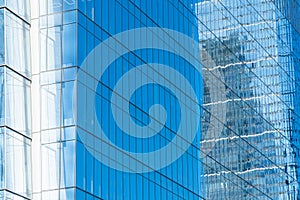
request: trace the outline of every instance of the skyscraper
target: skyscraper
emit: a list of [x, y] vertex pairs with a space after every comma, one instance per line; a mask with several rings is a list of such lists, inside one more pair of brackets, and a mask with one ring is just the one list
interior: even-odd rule
[[0, 91], [0, 172], [0, 199], [20, 199], [31, 198], [32, 191], [31, 176], [31, 114], [30, 83], [31, 79], [30, 62], [30, 42], [29, 38], [30, 24], [29, 3], [27, 0], [23, 1], [1, 1], [0, 2]]
[[150, 0], [0, 0], [0, 199], [52, 200], [171, 199], [299, 199], [299, 192], [299, 89], [300, 27], [299, 2], [295, 0]]
[[[191, 104], [185, 107], [191, 111], [179, 110], [191, 98], [185, 94], [180, 99], [176, 95], [183, 89], [173, 81], [170, 85], [172, 73], [164, 72], [165, 66], [170, 66], [187, 79], [201, 101], [201, 72], [194, 70], [188, 60], [176, 55], [176, 49], [167, 46], [179, 42], [167, 34], [172, 34], [171, 29], [175, 31], [173, 37], [184, 35], [197, 43], [198, 38], [194, 1], [182, 1], [174, 2], [166, 0], [146, 1], [133, 1], [63, 0], [49, 1], [32, 0], [31, 40], [33, 49], [32, 56], [33, 142], [33, 199], [144, 199], [200, 199], [200, 179], [199, 147], [200, 129], [196, 129], [190, 148], [184, 149], [184, 139], [175, 140], [177, 131], [182, 129], [180, 125], [184, 115], [188, 117], [188, 122], [195, 120]], [[110, 59], [120, 52], [126, 44], [135, 46], [148, 44], [153, 46], [163, 44], [152, 41], [158, 36], [170, 41], [159, 40], [167, 44], [161, 48], [131, 50], [121, 54], [113, 61], [99, 78], [101, 63]], [[169, 148], [168, 143], [172, 143], [172, 150], [167, 157], [159, 155], [147, 158], [149, 154], [155, 155], [164, 147]], [[120, 80], [124, 80], [125, 74], [136, 77], [121, 83], [122, 91], [116, 91]], [[190, 57], [200, 58], [196, 48], [188, 52]], [[193, 126], [197, 128], [198, 121], [192, 125], [183, 124], [186, 130], [192, 132]], [[134, 92], [127, 100], [124, 93], [134, 88]], [[149, 137], [140, 134], [144, 129], [147, 135], [154, 131], [159, 133]], [[160, 78], [161, 82], [154, 83], [151, 73]], [[97, 52], [107, 41], [108, 45], [104, 51]], [[116, 34], [123, 34], [119, 39], [128, 38], [119, 43]], [[182, 147], [186, 152], [177, 160], [176, 154], [181, 155]], [[129, 122], [137, 125], [130, 126], [124, 121], [129, 118]], [[176, 76], [178, 83], [184, 86], [183, 82], [179, 81], [180, 77]], [[138, 155], [143, 155], [144, 160], [137, 159]], [[122, 100], [112, 101], [120, 95]], [[173, 86], [174, 90], [162, 84]], [[192, 47], [186, 42], [187, 49]], [[157, 66], [158, 71], [150, 65]], [[156, 30], [162, 34], [156, 35]], [[126, 133], [126, 126], [130, 131]], [[147, 74], [142, 70], [146, 68]], [[103, 142], [107, 136], [108, 141]]]
[[[197, 4], [197, 11], [199, 30], [200, 45], [205, 53], [202, 57], [204, 64], [204, 81], [211, 77], [218, 77], [223, 88], [213, 100], [209, 97], [217, 91], [206, 87], [204, 91], [204, 107], [207, 112], [201, 132], [208, 132], [209, 137], [202, 139], [201, 144], [205, 147], [213, 146], [212, 150], [207, 152], [203, 159], [204, 164], [211, 168], [204, 168], [203, 182], [205, 198], [210, 199], [254, 199], [258, 198], [267, 199], [298, 199], [298, 153], [299, 149], [298, 134], [298, 115], [297, 88], [299, 84], [297, 75], [299, 70], [299, 53], [295, 48], [299, 43], [299, 28], [296, 22], [299, 15], [295, 14], [299, 8], [299, 4], [295, 1], [270, 1], [260, 0], [258, 1], [202, 1]], [[210, 119], [217, 118], [215, 125], [224, 126], [218, 132], [209, 132]], [[214, 107], [223, 107], [226, 111], [226, 117], [212, 111]], [[208, 56], [212, 61], [209, 65], [205, 66], [205, 60]]]

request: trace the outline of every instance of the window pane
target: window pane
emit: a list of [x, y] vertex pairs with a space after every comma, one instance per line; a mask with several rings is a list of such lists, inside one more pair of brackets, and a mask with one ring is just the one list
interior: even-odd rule
[[0, 67], [0, 125], [3, 125], [5, 122], [5, 100], [4, 91], [5, 93], [4, 86], [5, 88], [4, 79], [4, 72], [3, 67]]
[[[29, 30], [29, 26], [23, 22], [23, 21], [7, 11], [6, 14], [6, 20], [5, 24], [6, 30], [6, 64], [7, 64], [14, 69], [19, 72], [29, 77], [30, 75], [30, 43]], [[13, 2], [15, 1], [11, 1], [9, 2]]]
[[54, 27], [48, 29], [47, 40], [47, 66], [48, 70], [60, 68], [61, 66], [61, 27]]
[[74, 200], [75, 198], [75, 190], [73, 189], [62, 189], [64, 190], [60, 190], [60, 200]]
[[62, 48], [63, 52], [63, 67], [75, 66], [76, 65], [75, 61], [76, 53], [76, 29], [74, 24], [70, 24], [68, 25], [64, 25], [63, 28], [63, 44]]
[[76, 8], [76, 4], [74, 3], [77, 1], [73, 0], [63, 0], [63, 9], [66, 10], [71, 10]]
[[62, 0], [48, 0], [48, 14], [52, 13], [61, 12], [62, 10]]
[[[30, 5], [29, 0], [6, 0], [6, 4], [8, 8], [9, 8], [18, 14], [23, 17], [27, 20], [29, 20], [30, 16]], [[2, 0], [0, 0], [0, 5], [1, 3]]]
[[52, 143], [54, 144], [50, 144], [42, 145], [42, 178], [42, 190], [58, 189], [59, 187], [59, 167], [60, 169], [59, 160], [59, 149], [60, 144], [58, 143]]
[[62, 121], [64, 126], [74, 125], [74, 120], [73, 103], [73, 99], [71, 98], [73, 95], [74, 82], [64, 82], [66, 83], [62, 83], [62, 93], [63, 97], [62, 101], [63, 105], [62, 114]]
[[75, 186], [75, 141], [69, 141], [67, 142], [62, 142], [61, 147], [62, 145], [61, 156], [61, 180], [60, 188], [69, 187]]
[[[77, 142], [76, 145], [76, 183], [77, 187], [84, 190], [86, 188], [85, 185], [86, 180], [86, 176], [85, 171], [86, 173], [85, 155], [85, 148], [81, 142]], [[79, 129], [78, 129], [78, 131], [83, 131]], [[79, 199], [81, 199], [80, 197]]]
[[19, 194], [29, 197], [31, 196], [31, 167], [30, 162], [27, 161], [31, 159], [30, 141], [19, 134], [9, 130], [10, 129], [6, 129], [6, 136], [5, 140], [6, 144], [5, 160], [6, 180], [6, 188]]
[[41, 107], [42, 129], [48, 129], [58, 127], [60, 126], [60, 105], [61, 89], [61, 85], [59, 84], [54, 84], [50, 85], [46, 85], [41, 87]]
[[[5, 52], [4, 39], [4, 18], [3, 9], [0, 9], [0, 65], [3, 64], [4, 64], [5, 53], [3, 52]], [[0, 1], [0, 6], [1, 4], [1, 0]]]
[[0, 128], [0, 189], [4, 188], [4, 148], [5, 150], [4, 145], [4, 128]]
[[5, 92], [6, 104], [5, 103], [6, 108], [5, 112], [6, 118], [6, 125], [7, 125], [16, 130], [27, 135], [30, 135], [31, 129], [31, 120], [30, 122], [31, 116], [30, 83], [25, 79], [6, 68], [6, 88]]

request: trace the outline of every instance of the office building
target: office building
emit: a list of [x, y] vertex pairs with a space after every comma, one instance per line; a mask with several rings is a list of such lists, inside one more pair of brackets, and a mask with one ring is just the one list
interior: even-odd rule
[[[114, 104], [111, 98], [116, 95], [115, 87], [124, 74], [129, 74], [133, 68], [147, 63], [158, 63], [173, 67], [186, 77], [201, 99], [201, 74], [192, 68], [187, 61], [175, 54], [157, 49], [139, 49], [126, 53], [115, 60], [100, 78], [97, 76], [99, 68], [97, 59], [105, 60], [112, 56], [112, 52], [101, 55], [96, 55], [94, 60], [85, 63], [85, 59], [92, 53], [97, 52], [94, 48], [116, 35], [131, 30], [136, 30], [147, 27], [156, 27], [161, 30], [166, 29], [171, 29], [198, 40], [194, 1], [180, 1], [176, 2], [166, 0], [148, 1], [118, 1], [48, 0], [32, 0], [31, 32], [32, 52], [32, 86], [33, 118], [32, 143], [33, 199], [51, 200], [56, 199], [169, 199], [198, 199], [202, 197], [199, 192], [200, 164], [199, 159], [200, 129], [196, 132], [197, 136], [191, 145], [181, 157], [165, 167], [152, 169], [151, 160], [145, 162], [130, 160], [124, 155], [125, 151], [138, 154], [157, 151], [166, 145], [174, 138], [179, 126], [179, 105], [185, 102], [181, 99], [176, 99], [175, 94], [169, 89], [154, 83], [149, 83], [138, 88], [138, 81], [128, 88], [137, 88], [130, 98], [129, 112], [121, 104], [116, 117], [121, 117], [121, 125], [117, 123], [113, 111]], [[148, 114], [153, 104], [159, 104], [163, 106], [167, 115], [166, 124], [157, 135], [148, 138], [140, 137], [134, 137], [132, 133], [126, 133], [122, 126], [123, 121], [127, 116], [140, 127], [148, 126], [151, 120], [158, 122], [154, 127], [164, 122], [157, 118], [153, 118]], [[106, 147], [100, 136], [101, 129], [110, 141], [110, 146]], [[151, 82], [143, 73], [135, 72], [138, 80], [147, 80]], [[165, 162], [163, 157], [155, 157], [154, 162], [159, 164]], [[173, 150], [173, 154], [182, 147], [179, 143]], [[110, 43], [109, 48], [116, 48], [117, 44]], [[125, 150], [112, 153], [117, 148]], [[138, 170], [140, 162], [144, 169]], [[168, 80], [166, 72], [163, 79]], [[198, 58], [199, 53], [192, 54]], [[115, 164], [121, 167], [112, 166]]]
[[50, 200], [173, 199], [299, 199], [299, 181], [299, 72], [300, 45], [299, 2], [295, 0], [288, 1], [280, 0], [150, 0], [143, 1], [125, 0], [0, 0], [0, 185], [0, 199]]
[[[207, 149], [203, 158], [204, 166], [211, 166], [203, 169], [203, 194], [206, 199], [295, 199], [299, 198], [298, 187], [298, 159], [299, 144], [298, 137], [299, 117], [297, 97], [299, 66], [299, 27], [297, 23], [299, 4], [295, 1], [271, 1], [260, 0], [256, 1], [201, 1], [197, 5], [200, 45], [202, 49], [203, 73], [204, 80], [209, 83], [204, 85], [217, 83], [210, 81], [211, 77], [219, 80], [219, 90], [206, 86], [204, 90], [204, 107], [206, 111], [202, 130], [202, 134], [207, 135], [201, 142], [202, 147]], [[211, 125], [222, 127], [209, 133]], [[225, 110], [223, 115], [213, 110]]]
[[30, 198], [32, 193], [31, 170], [31, 98], [30, 83], [31, 79], [30, 62], [30, 24], [29, 1], [17, 1], [1, 0], [0, 3], [0, 90], [0, 179], [0, 199], [21, 199]]

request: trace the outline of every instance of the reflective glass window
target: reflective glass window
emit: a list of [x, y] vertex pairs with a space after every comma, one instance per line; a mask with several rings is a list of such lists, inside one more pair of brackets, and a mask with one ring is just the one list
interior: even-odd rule
[[6, 146], [5, 153], [5, 180], [6, 188], [17, 193], [26, 197], [31, 197], [31, 161], [30, 163], [31, 157], [30, 140], [25, 138], [19, 134], [12, 131], [6, 128], [6, 133], [5, 142]]
[[30, 0], [6, 0], [6, 6], [15, 12], [19, 15], [23, 17], [27, 20], [29, 21], [30, 19]]
[[5, 91], [5, 114], [6, 124], [15, 130], [30, 136], [31, 132], [31, 96], [30, 85], [29, 81], [18, 75], [7, 68], [5, 68], [6, 72], [5, 77], [6, 86]]
[[75, 141], [67, 141], [61, 143], [61, 165], [60, 170], [61, 168], [60, 175], [60, 187], [63, 188], [74, 187], [75, 185]]
[[73, 99], [71, 98], [74, 94], [74, 82], [64, 82], [66, 83], [62, 83], [62, 118], [62, 122], [64, 126], [74, 125], [74, 114], [75, 114], [73, 110]]
[[64, 0], [49, 0], [45, 2], [48, 2], [48, 14], [59, 12], [63, 11], [62, 10], [63, 3], [62, 1]]
[[[60, 200], [75, 200], [75, 189], [71, 188], [72, 189], [61, 189], [60, 192]], [[78, 199], [77, 197], [76, 199]]]
[[[29, 25], [8, 11], [5, 12], [6, 16], [5, 28], [6, 36], [6, 48], [5, 52], [6, 54], [6, 58], [5, 60], [7, 65], [8, 65], [12, 68], [28, 77], [30, 76], [30, 42], [29, 29]], [[9, 2], [13, 2], [15, 1], [11, 1]]]
[[41, 123], [42, 121], [41, 128], [44, 129], [49, 129], [53, 128], [60, 127], [60, 117], [61, 109], [60, 111], [61, 93], [61, 84], [52, 84], [50, 85], [45, 85], [41, 87]]
[[49, 28], [46, 36], [47, 40], [45, 41], [47, 41], [46, 46], [47, 44], [47, 57], [45, 57], [47, 61], [47, 67], [46, 67], [48, 70], [60, 68], [61, 66], [61, 27], [51, 27], [53, 28]]
[[63, 32], [62, 37], [63, 41], [62, 46], [62, 55], [63, 67], [75, 66], [76, 64], [76, 59], [75, 61], [76, 55], [76, 29], [75, 24], [69, 24], [63, 26]]
[[60, 156], [60, 144], [58, 143], [52, 143], [50, 144], [44, 144], [41, 149], [42, 151], [42, 189], [45, 190], [50, 190], [57, 189], [59, 188], [60, 168], [60, 164], [59, 160]]
[[5, 130], [4, 128], [0, 128], [0, 187], [2, 190], [5, 186], [4, 185], [4, 179], [5, 181], [4, 177], [6, 176], [4, 174], [5, 170], [4, 172], [5, 166], [4, 166], [5, 164], [4, 159], [5, 155], [4, 150], [5, 150], [4, 143], [4, 134], [5, 134], [4, 130]]
[[5, 92], [4, 75], [4, 68], [2, 67], [0, 67], [0, 125], [4, 125], [5, 121]]
[[4, 9], [0, 9], [0, 65], [4, 64], [5, 60], [5, 53], [4, 38]]
[[66, 10], [71, 10], [76, 8], [76, 2], [78, 1], [74, 0], [63, 0], [63, 8], [66, 12]]

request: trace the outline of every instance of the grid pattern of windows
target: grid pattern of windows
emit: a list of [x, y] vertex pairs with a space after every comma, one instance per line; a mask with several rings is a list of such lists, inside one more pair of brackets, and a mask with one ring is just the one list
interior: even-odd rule
[[[213, 150], [207, 152], [203, 160], [204, 169], [203, 180], [203, 193], [206, 199], [298, 199], [298, 189], [296, 160], [299, 145], [296, 139], [298, 133], [299, 113], [293, 99], [296, 95], [295, 90], [299, 83], [297, 76], [299, 69], [299, 53], [294, 50], [299, 42], [299, 33], [294, 29], [296, 17], [293, 18], [285, 15], [299, 9], [299, 5], [294, 1], [268, 1], [262, 0], [250, 1], [246, 0], [232, 1], [204, 1], [197, 4], [197, 12], [199, 28], [200, 45], [203, 49], [202, 58], [204, 63], [209, 59], [213, 61], [203, 65], [205, 85], [214, 84], [209, 78], [213, 77], [221, 80], [217, 83], [222, 84], [222, 90], [214, 90], [209, 87], [204, 87], [204, 116], [202, 134], [209, 130], [211, 120], [217, 119], [217, 125], [223, 127], [221, 132], [208, 132], [209, 137], [202, 139], [201, 144], [205, 149], [213, 146]], [[225, 117], [217, 113], [212, 112], [214, 108], [222, 106], [225, 111]]]
[[0, 91], [0, 179], [0, 199], [31, 199], [32, 195], [31, 170], [31, 114], [30, 75], [30, 53], [29, 30], [29, 1], [25, 0], [7, 1], [0, 1]]
[[[299, 34], [299, 2], [295, 0], [290, 1], [278, 0], [223, 0], [219, 1], [205, 0], [154, 0], [150, 1], [132, 0], [31, 0], [33, 7], [31, 20], [33, 59], [32, 82], [33, 110], [33, 199], [195, 199], [297, 199], [299, 195], [298, 191], [299, 141], [299, 76], [300, 39]], [[152, 84], [139, 88], [130, 99], [130, 116], [136, 124], [143, 126], [150, 124], [149, 107], [157, 103], [163, 105], [169, 116], [164, 129], [149, 141], [135, 139], [123, 133], [115, 123], [111, 114], [111, 98], [115, 85], [123, 74], [141, 64], [154, 62], [172, 66], [189, 80], [197, 93], [202, 95], [201, 74], [197, 74], [185, 60], [171, 53], [149, 49], [134, 51], [121, 56], [111, 64], [101, 79], [95, 77], [96, 69], [88, 66], [80, 78], [76, 74], [87, 55], [100, 43], [118, 33], [140, 27], [159, 27], [173, 29], [200, 41], [200, 55], [203, 66], [203, 111], [200, 143], [199, 133], [193, 144], [183, 156], [171, 165], [155, 172], [134, 174], [117, 171], [103, 164], [92, 156], [91, 151], [102, 157], [106, 156], [96, 142], [89, 146], [85, 146], [87, 140], [97, 141], [98, 121], [111, 141], [117, 146], [128, 151], [137, 152], [155, 151], [163, 146], [173, 138], [178, 128], [179, 116], [178, 103], [184, 103], [183, 99], [176, 99], [172, 92], [163, 87]], [[27, 76], [26, 66], [11, 60], [23, 76]], [[113, 155], [109, 159], [118, 161], [125, 168], [129, 167], [123, 159]], [[73, 100], [74, 90], [83, 105], [75, 107]], [[0, 43], [0, 63], [7, 56]], [[0, 121], [5, 122], [6, 113], [0, 109]], [[26, 14], [22, 14], [24, 6], [20, 2], [20, 17], [27, 19]], [[0, 93], [4, 94], [5, 88], [0, 86]], [[4, 34], [5, 29], [0, 27], [0, 34]], [[10, 196], [8, 191], [0, 194]], [[90, 104], [94, 99], [98, 105]], [[1, 106], [5, 107], [5, 101], [1, 101]], [[20, 59], [24, 53], [19, 51]], [[77, 135], [86, 135], [84, 139]], [[1, 184], [6, 184], [3, 177]], [[16, 9], [16, 3], [11, 10]], [[0, 158], [5, 159], [4, 154]]]
[[[158, 27], [174, 29], [198, 40], [197, 26], [193, 7], [194, 2], [190, 0], [180, 1], [163, 0], [145, 1], [128, 1], [116, 0], [112, 1], [84, 0], [32, 0], [33, 7], [40, 9], [32, 11], [32, 38], [38, 36], [39, 40], [32, 44], [38, 50], [33, 52], [33, 64], [32, 91], [33, 101], [36, 106], [33, 110], [33, 149], [38, 150], [33, 153], [34, 172], [33, 181], [33, 199], [153, 199], [197, 199], [202, 198], [199, 192], [200, 165], [199, 158], [199, 144], [200, 129], [192, 145], [184, 155], [168, 167], [153, 172], [136, 174], [123, 172], [111, 168], [101, 163], [91, 155], [90, 150], [102, 156], [101, 146], [96, 144], [88, 147], [84, 145], [84, 140], [96, 140], [99, 129], [95, 120], [99, 121], [111, 141], [119, 147], [132, 152], [143, 152], [154, 151], [169, 143], [178, 130], [178, 124], [180, 120], [179, 103], [184, 103], [184, 99], [177, 99], [172, 92], [161, 86], [152, 84], [141, 87], [135, 92], [130, 101], [130, 115], [134, 122], [142, 126], [150, 122], [149, 107], [157, 103], [163, 105], [169, 116], [163, 129], [159, 134], [147, 141], [142, 139], [136, 139], [123, 133], [112, 119], [110, 104], [110, 99], [115, 85], [122, 75], [137, 66], [147, 63], [160, 63], [173, 67], [188, 79], [198, 95], [201, 95], [201, 75], [185, 60], [171, 53], [158, 50], [147, 49], [128, 53], [122, 56], [109, 66], [107, 71], [100, 80], [95, 75], [96, 68], [88, 68], [84, 73], [84, 79], [79, 79], [76, 75], [78, 69], [86, 57], [95, 47], [108, 38], [118, 33], [135, 28], [148, 27]], [[74, 107], [73, 96], [75, 90], [83, 105]], [[129, 167], [125, 161], [119, 160], [125, 167]], [[94, 85], [98, 85], [97, 91], [93, 91]], [[96, 98], [97, 105], [90, 104]], [[86, 138], [81, 138], [77, 135], [86, 135]], [[118, 157], [109, 157], [115, 161]]]

